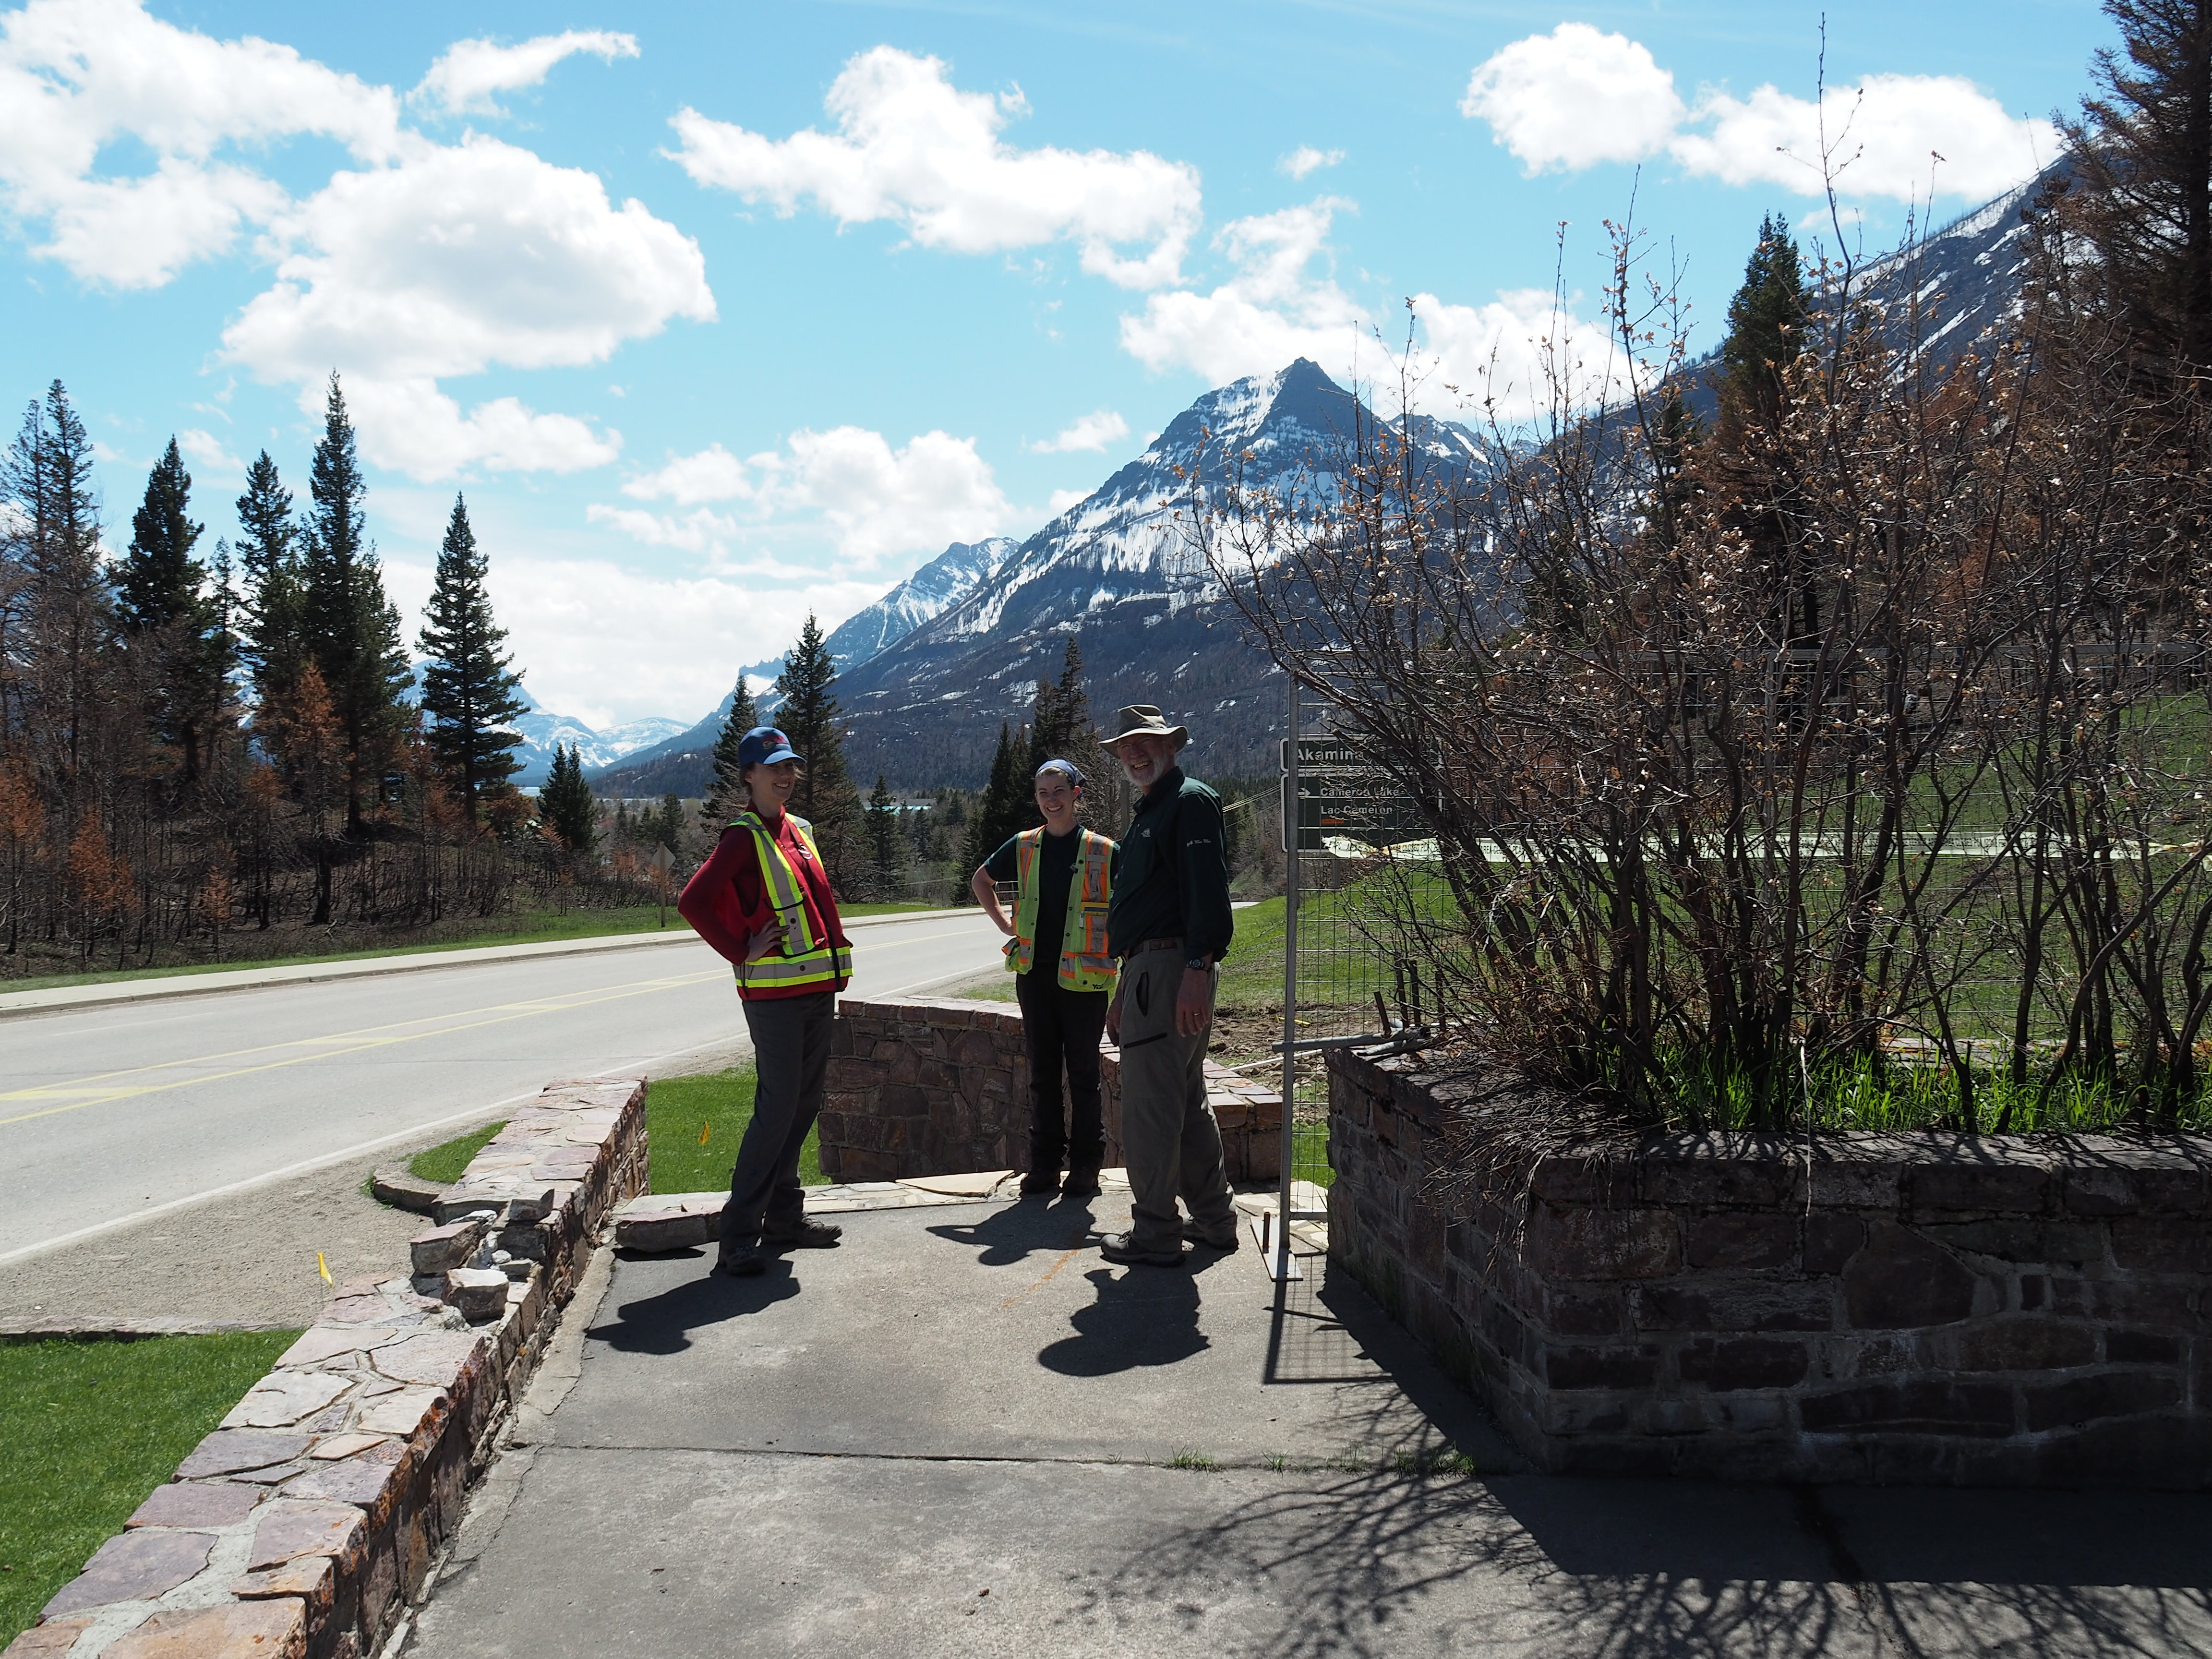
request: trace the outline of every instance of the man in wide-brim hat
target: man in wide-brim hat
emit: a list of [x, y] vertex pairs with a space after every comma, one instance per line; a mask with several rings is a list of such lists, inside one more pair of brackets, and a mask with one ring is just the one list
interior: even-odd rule
[[1109, 948], [1121, 959], [1121, 970], [1108, 1016], [1108, 1032], [1120, 1046], [1121, 1138], [1133, 1200], [1131, 1231], [1108, 1239], [1101, 1252], [1111, 1261], [1168, 1267], [1185, 1266], [1184, 1240], [1224, 1252], [1237, 1249], [1235, 1216], [1218, 1125], [1208, 1104], [1203, 1069], [1220, 962], [1233, 937], [1222, 806], [1216, 792], [1185, 774], [1176, 759], [1189, 738], [1185, 726], [1169, 725], [1155, 705], [1134, 705], [1120, 709], [1117, 732], [1103, 743], [1141, 793], [1113, 875], [1108, 921]]

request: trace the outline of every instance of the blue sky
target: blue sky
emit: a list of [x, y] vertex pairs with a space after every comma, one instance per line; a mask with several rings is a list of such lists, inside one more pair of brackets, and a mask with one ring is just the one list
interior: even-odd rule
[[[342, 373], [371, 466], [371, 524], [411, 631], [453, 492], [465, 492], [519, 662], [541, 704], [602, 725], [653, 714], [696, 719], [740, 665], [780, 653], [810, 607], [834, 623], [955, 539], [1026, 532], [1105, 477], [1206, 386], [1308, 354], [1339, 374], [1384, 371], [1413, 297], [1430, 410], [1458, 414], [1446, 384], [1525, 397], [1533, 335], [1589, 329], [1607, 273], [1603, 221], [1634, 215], [1682, 270], [1700, 348], [1710, 345], [1765, 210], [1816, 220], [1821, 9], [1792, 4], [1178, 3], [283, 6], [43, 0], [0, 15], [0, 278], [13, 295], [0, 336], [0, 392], [22, 403], [60, 377], [100, 444], [108, 520], [117, 539], [168, 435], [185, 442], [210, 538], [231, 532], [242, 463], [264, 446], [302, 491], [324, 376]], [[1895, 241], [1916, 202], [1939, 222], [1993, 196], [2050, 155], [2049, 114], [2075, 106], [2110, 25], [2087, 3], [1884, 3], [1832, 14], [1824, 64], [1847, 227], [1872, 250]]]

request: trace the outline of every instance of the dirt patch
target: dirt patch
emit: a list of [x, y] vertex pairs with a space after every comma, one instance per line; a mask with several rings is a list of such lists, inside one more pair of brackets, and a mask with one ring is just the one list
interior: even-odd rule
[[[304, 1326], [313, 1322], [333, 1285], [357, 1277], [404, 1268], [409, 1238], [427, 1223], [423, 1217], [384, 1206], [362, 1194], [362, 1185], [378, 1162], [403, 1163], [417, 1146], [374, 1155], [161, 1215], [11, 1264], [0, 1275], [0, 1320], [61, 1318], [90, 1327], [112, 1321], [161, 1317]], [[331, 1278], [326, 1285], [317, 1268], [319, 1250]]]

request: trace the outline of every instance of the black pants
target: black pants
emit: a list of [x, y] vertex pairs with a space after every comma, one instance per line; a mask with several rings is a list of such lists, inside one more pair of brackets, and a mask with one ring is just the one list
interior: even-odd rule
[[804, 1191], [798, 1171], [803, 1145], [821, 1109], [830, 1053], [836, 994], [826, 990], [795, 997], [746, 1000], [742, 1004], [754, 1047], [757, 1082], [754, 1110], [740, 1145], [732, 1175], [730, 1199], [721, 1215], [720, 1239], [726, 1251], [755, 1244], [763, 1235], [790, 1234], [804, 1220]]
[[[1017, 998], [1024, 1017], [1032, 1108], [1029, 1167], [1034, 1171], [1059, 1171], [1064, 1157], [1071, 1167], [1095, 1170], [1103, 1163], [1105, 1143], [1103, 1124], [1099, 1048], [1109, 1000], [1108, 991], [1075, 992], [1059, 986], [1055, 972], [1042, 969], [1016, 976]], [[1062, 1069], [1066, 1073], [1072, 1127], [1063, 1118]]]

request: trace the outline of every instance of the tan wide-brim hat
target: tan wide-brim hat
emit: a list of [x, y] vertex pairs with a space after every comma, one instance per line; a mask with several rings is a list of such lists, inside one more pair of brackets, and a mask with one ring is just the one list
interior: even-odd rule
[[1113, 736], [1100, 739], [1102, 746], [1109, 748], [1125, 738], [1136, 736], [1162, 736], [1172, 738], [1178, 752], [1189, 740], [1187, 727], [1180, 725], [1170, 726], [1166, 723], [1159, 708], [1152, 705], [1133, 705], [1121, 708], [1118, 712], [1119, 729]]

